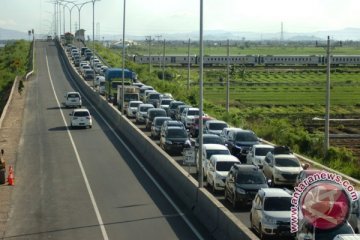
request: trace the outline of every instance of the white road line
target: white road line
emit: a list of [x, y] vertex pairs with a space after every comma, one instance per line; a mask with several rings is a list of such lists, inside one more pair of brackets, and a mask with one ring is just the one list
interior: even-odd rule
[[62, 111], [60, 103], [56, 94], [52, 78], [50, 72], [49, 66], [46, 49], [45, 50], [45, 55], [48, 74], [53, 92], [63, 120], [66, 127], [67, 132], [74, 150], [80, 169], [87, 189], [94, 209], [104, 240], [109, 240], [106, 230], [104, 226], [103, 221], [94, 196], [92, 191], [87, 177], [80, 157], [70, 131], [67, 125], [66, 119], [65, 119], [63, 111]]
[[[135, 155], [125, 143], [118, 135], [116, 132], [104, 118], [98, 111], [95, 107], [89, 100], [81, 91], [79, 87], [78, 87], [81, 94], [92, 107], [115, 136], [127, 150], [135, 160], [137, 163], [144, 171], [150, 179], [158, 189], [169, 202], [176, 211], [181, 216], [184, 221], [197, 237], [198, 239], [203, 240], [205, 239], [201, 236], [201, 235], [193, 225], [188, 219], [185, 214], [183, 214], [180, 210], [180, 209], [156, 180], [150, 173], [137, 157]], [[67, 69], [66, 68], [67, 75], [71, 77], [71, 75]], [[61, 58], [63, 65], [65, 60], [64, 60], [62, 56]], [[78, 84], [74, 81], [75, 85], [79, 86], [78, 85]]]

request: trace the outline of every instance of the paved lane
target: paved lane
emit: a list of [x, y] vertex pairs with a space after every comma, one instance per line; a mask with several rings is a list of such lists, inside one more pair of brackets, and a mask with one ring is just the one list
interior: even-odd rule
[[[163, 189], [167, 189], [156, 175], [151, 179], [137, 163], [136, 155], [129, 152], [119, 139], [92, 107], [83, 98], [83, 102], [93, 115], [93, 129], [67, 129], [69, 109], [59, 107], [52, 89], [52, 83], [57, 97], [61, 103], [65, 92], [76, 88], [63, 70], [54, 43], [36, 42], [36, 75], [29, 83], [22, 140], [19, 146], [16, 170], [17, 178], [13, 199], [13, 206], [5, 235], [9, 239], [142, 239], [211, 239], [210, 236], [191, 214], [183, 211], [181, 205], [171, 193], [167, 193], [174, 202], [168, 200], [157, 186], [152, 179], [157, 180]], [[178, 212], [173, 206], [180, 208]], [[63, 113], [66, 123], [62, 120]]]

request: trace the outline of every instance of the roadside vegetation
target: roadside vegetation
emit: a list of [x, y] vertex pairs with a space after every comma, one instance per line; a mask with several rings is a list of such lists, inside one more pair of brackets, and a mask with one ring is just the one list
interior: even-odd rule
[[30, 43], [23, 40], [18, 41], [10, 42], [4, 46], [6, 47], [0, 48], [0, 106], [1, 112], [6, 102], [9, 94], [13, 83], [15, 78], [15, 76], [19, 76], [23, 77], [26, 73], [31, 67], [31, 60]]
[[[288, 145], [296, 152], [306, 156], [334, 169], [356, 178], [360, 179], [359, 159], [354, 156], [350, 150], [343, 148], [331, 147], [327, 153], [323, 153], [324, 131], [310, 130], [305, 126], [312, 123], [314, 117], [323, 117], [325, 113], [325, 84], [326, 75], [324, 68], [310, 69], [281, 69], [265, 68], [233, 67], [231, 71], [230, 104], [230, 110], [228, 114], [225, 109], [226, 85], [226, 68], [204, 68], [204, 111], [209, 115], [226, 121], [232, 125], [238, 127], [252, 129], [259, 137], [280, 145]], [[144, 83], [152, 86], [161, 92], [170, 92], [177, 99], [185, 101], [195, 106], [199, 104], [198, 67], [193, 67], [191, 71], [190, 88], [187, 90], [187, 68], [166, 67], [164, 81], [162, 77], [162, 69], [153, 65], [150, 74], [148, 65], [138, 65], [127, 59], [126, 67], [136, 72], [140, 80]], [[346, 69], [338, 68], [332, 70], [331, 81], [331, 116], [352, 117], [360, 117], [360, 97], [358, 93], [360, 88], [360, 71], [356, 69]], [[121, 50], [108, 49], [98, 45], [97, 50], [111, 66], [121, 67]], [[306, 48], [287, 47], [259, 48], [259, 54], [294, 54], [295, 49], [300, 54], [307, 54]], [[342, 49], [341, 53], [345, 54], [349, 51], [360, 53], [359, 48], [352, 47], [347, 50]], [[129, 55], [140, 52], [141, 47], [129, 48]], [[181, 46], [168, 52], [178, 53]], [[216, 50], [221, 53], [220, 47]], [[252, 50], [251, 54], [256, 53]]]

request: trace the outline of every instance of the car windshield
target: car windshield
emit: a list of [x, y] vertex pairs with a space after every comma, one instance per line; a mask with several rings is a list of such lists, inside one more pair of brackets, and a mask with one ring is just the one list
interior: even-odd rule
[[291, 197], [266, 197], [264, 203], [264, 211], [290, 211], [291, 205]]
[[171, 109], [178, 109], [176, 108], [180, 105], [184, 105], [184, 103], [180, 102], [176, 102], [172, 104], [171, 103], [171, 107], [170, 105]]
[[192, 116], [199, 115], [199, 111], [197, 110], [192, 110], [188, 111], [187, 115], [190, 116]]
[[257, 137], [254, 133], [250, 132], [240, 132], [236, 134], [236, 136], [235, 140], [237, 141], [250, 142], [254, 142], [258, 141]]
[[[219, 137], [204, 137], [203, 140], [203, 144], [223, 144], [223, 142], [221, 138]], [[197, 139], [197, 142], [199, 142], [199, 139]]]
[[133, 102], [129, 104], [129, 107], [138, 107], [140, 103], [134, 102]]
[[228, 150], [208, 150], [207, 149], [206, 154], [207, 159], [210, 159], [211, 156], [215, 154], [219, 154], [228, 155], [230, 154]]
[[157, 126], [161, 126], [162, 125], [164, 121], [169, 120], [165, 118], [159, 118], [161, 119], [156, 119], [155, 124]]
[[68, 98], [79, 98], [79, 95], [77, 94], [70, 94], [69, 93]]
[[187, 132], [185, 130], [178, 128], [180, 129], [168, 129], [168, 135], [166, 136], [173, 138], [187, 138]]
[[236, 162], [232, 162], [232, 161], [230, 162], [218, 162], [216, 165], [216, 170], [219, 171], [227, 171], [227, 173], [230, 169], [235, 163]]
[[278, 159], [275, 159], [275, 166], [282, 167], [300, 167], [300, 164], [298, 160], [293, 158], [282, 158]]
[[255, 151], [255, 155], [260, 156], [267, 156], [265, 155], [269, 152], [273, 152], [273, 149], [271, 148], [256, 148]]
[[221, 130], [226, 127], [227, 127], [227, 124], [225, 123], [210, 123], [209, 125], [209, 129], [212, 130]]
[[174, 101], [171, 99], [164, 99], [161, 101], [161, 105], [169, 105], [171, 101]]
[[79, 112], [74, 112], [74, 116], [79, 117], [84, 117], [89, 116], [89, 112], [85, 111], [77, 111]]
[[266, 182], [265, 175], [258, 171], [252, 171], [250, 172], [239, 172], [237, 176], [236, 182], [239, 184], [265, 184]]
[[160, 99], [160, 94], [151, 94], [150, 96], [149, 94], [149, 99]]
[[144, 106], [146, 107], [140, 107], [140, 111], [143, 112], [147, 112], [148, 108], [149, 109], [154, 107], [148, 106]]
[[137, 100], [138, 100], [138, 94], [127, 94], [129, 93], [125, 94], [124, 99], [124, 100], [128, 102], [128, 101]]

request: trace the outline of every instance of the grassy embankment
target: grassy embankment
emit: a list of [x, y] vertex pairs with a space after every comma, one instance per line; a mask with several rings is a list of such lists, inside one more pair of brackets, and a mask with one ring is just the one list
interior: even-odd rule
[[[323, 132], [307, 132], [303, 124], [316, 116], [321, 117], [325, 114], [325, 69], [309, 70], [297, 70], [277, 71], [273, 69], [255, 70], [240, 67], [234, 69], [231, 74], [230, 103], [230, 113], [225, 112], [225, 83], [220, 81], [220, 77], [226, 79], [226, 69], [204, 69], [204, 110], [210, 115], [228, 122], [235, 126], [254, 130], [260, 137], [281, 145], [289, 145], [294, 151], [310, 157], [341, 172], [360, 179], [359, 163], [349, 150], [331, 147], [327, 153], [323, 154]], [[187, 69], [166, 67], [166, 71], [171, 79], [164, 81], [160, 79], [160, 69], [153, 67], [153, 71], [149, 75], [148, 66], [139, 66], [127, 60], [126, 67], [132, 69], [138, 73], [140, 79], [145, 83], [153, 86], [161, 92], [171, 92], [176, 99], [184, 100], [193, 105], [197, 105], [199, 97], [198, 82], [198, 69], [194, 68], [191, 72], [192, 87], [186, 91]], [[331, 116], [340, 115], [360, 116], [358, 105], [360, 101], [359, 91], [360, 85], [360, 72], [353, 69], [338, 69], [333, 71], [331, 78], [332, 83], [331, 90]], [[113, 66], [121, 66], [121, 52], [98, 47], [98, 52]], [[294, 54], [297, 50], [299, 54], [308, 54], [307, 50], [268, 48], [258, 54]], [[359, 49], [343, 49], [337, 54], [360, 53]], [[129, 49], [129, 54], [134, 54], [133, 49]], [[248, 52], [249, 55], [257, 52]], [[323, 50], [316, 53], [321, 54]]]
[[11, 88], [16, 75], [20, 76], [24, 76], [31, 66], [30, 59], [31, 61], [30, 50], [30, 43], [26, 41], [22, 40], [21, 41], [17, 41], [6, 44], [4, 48], [0, 48], [0, 108], [1, 112], [6, 102]]

